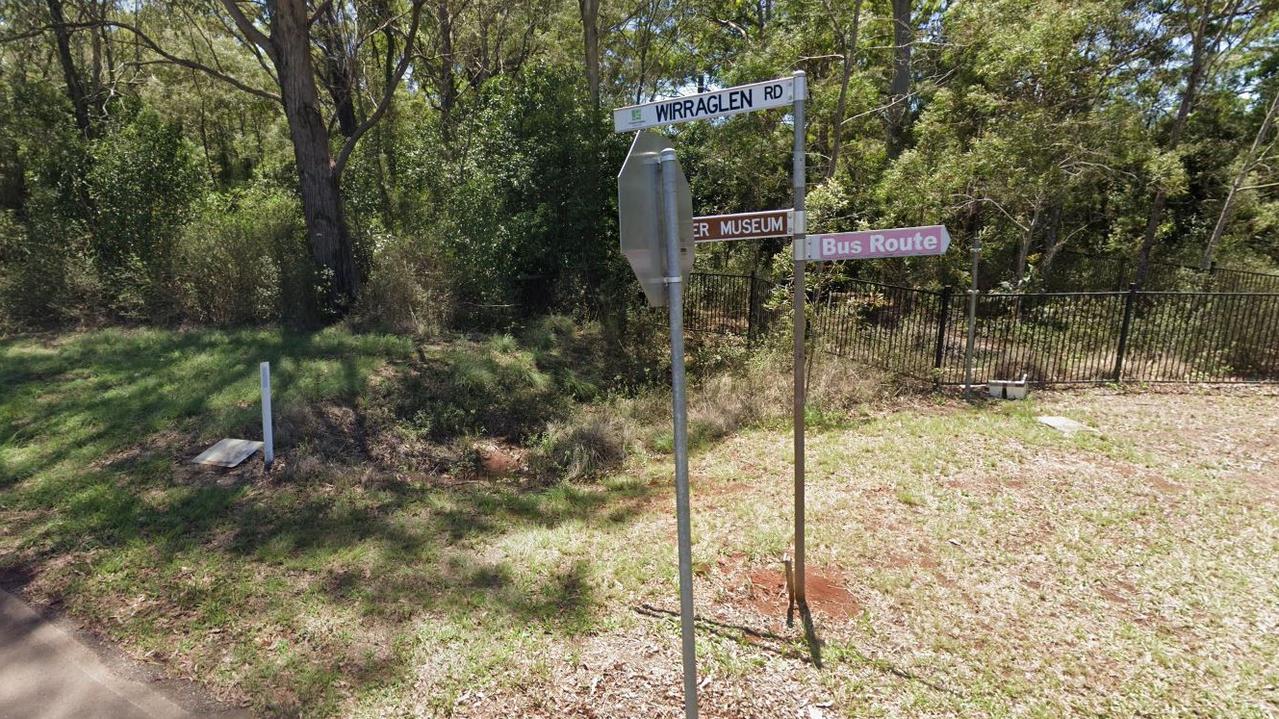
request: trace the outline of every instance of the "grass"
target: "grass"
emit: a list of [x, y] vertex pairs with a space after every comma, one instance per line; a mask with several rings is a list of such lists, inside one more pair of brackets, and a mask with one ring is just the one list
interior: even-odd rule
[[[640, 425], [665, 411], [662, 398], [605, 398], [588, 351], [541, 337], [463, 342], [419, 349], [398, 338], [344, 333], [109, 331], [0, 341], [0, 566], [29, 599], [56, 605], [143, 657], [268, 716], [666, 716], [678, 710], [679, 674], [673, 500], [659, 428]], [[971, 407], [939, 398], [821, 405], [809, 443], [809, 580], [830, 580], [840, 591], [813, 597], [819, 651], [771, 605], [770, 583], [790, 545], [790, 438], [784, 421], [740, 400], [741, 387], [701, 377], [692, 406], [704, 427], [692, 463], [699, 664], [705, 716], [791, 716], [803, 706], [822, 716], [1269, 716], [1279, 709], [1279, 609], [1279, 449], [1275, 396], [1129, 395], [1106, 390]], [[484, 371], [566, 399], [544, 436], [532, 416], [510, 431], [537, 445], [593, 423], [628, 423], [638, 446], [592, 484], [475, 477], [451, 470], [423, 469], [409, 455], [441, 425], [416, 419], [425, 402], [450, 403], [451, 376], [492, 395]], [[181, 460], [218, 436], [256, 436], [256, 361], [272, 359], [279, 411], [321, 407], [332, 422], [296, 421], [277, 476], [263, 478], [259, 466], [226, 474], [189, 468]], [[1066, 414], [1103, 430], [1068, 438], [1034, 422], [1040, 413]], [[476, 414], [462, 434], [485, 431], [490, 421]], [[785, 379], [754, 394], [785, 398]], [[574, 401], [598, 399], [576, 425]]]

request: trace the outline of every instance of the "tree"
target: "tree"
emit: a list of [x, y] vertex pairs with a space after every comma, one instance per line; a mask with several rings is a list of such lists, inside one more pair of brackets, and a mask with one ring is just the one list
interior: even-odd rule
[[841, 67], [840, 83], [835, 112], [831, 120], [832, 134], [830, 153], [826, 173], [828, 179], [833, 177], [838, 167], [839, 156], [841, 151], [850, 82], [854, 68], [863, 0], [855, 0], [852, 11], [851, 28], [846, 28], [842, 19], [832, 6], [831, 0], [824, 0], [824, 7], [834, 31]]
[[[344, 214], [340, 189], [340, 177], [358, 140], [386, 111], [409, 63], [424, 0], [412, 0], [403, 51], [379, 102], [364, 121], [351, 127], [335, 159], [330, 150], [328, 130], [322, 116], [317, 87], [317, 69], [312, 62], [313, 28], [315, 20], [331, 15], [331, 3], [326, 1], [317, 10], [304, 0], [268, 0], [264, 20], [248, 17], [236, 0], [221, 1], [244, 40], [266, 54], [274, 69], [280, 99], [288, 123], [298, 174], [298, 183], [313, 259], [325, 274], [320, 278], [325, 310], [339, 316], [351, 309], [361, 284], [351, 236]], [[336, 22], [325, 21], [322, 25], [330, 43], [341, 44]], [[339, 118], [350, 110], [339, 101]], [[395, 52], [394, 46], [387, 47], [388, 55]], [[330, 67], [328, 73], [344, 71]], [[334, 83], [344, 86], [345, 78]], [[357, 38], [345, 41], [358, 44]]]
[[[195, 70], [257, 96], [271, 99], [281, 105], [288, 125], [312, 258], [319, 270], [318, 285], [322, 313], [333, 318], [350, 310], [358, 293], [361, 278], [356, 262], [352, 238], [343, 209], [340, 178], [359, 140], [386, 113], [410, 61], [424, 0], [411, 0], [407, 10], [396, 17], [408, 17], [400, 46], [387, 42], [385, 62], [391, 67], [375, 105], [359, 123], [354, 121], [353, 82], [345, 52], [357, 53], [371, 33], [355, 37], [339, 22], [331, 0], [267, 0], [261, 5], [234, 0], [219, 0], [227, 16], [222, 24], [231, 27], [269, 76], [277, 91], [270, 91], [212, 65], [170, 52], [137, 24], [103, 18], [75, 25], [81, 28], [119, 28], [132, 34], [141, 46], [165, 62]], [[325, 84], [335, 102], [337, 119], [344, 140], [335, 156], [331, 150], [328, 126], [323, 117], [318, 84]], [[383, 0], [349, 4], [343, 12], [386, 14]], [[311, 54], [318, 47], [326, 61], [317, 66]]]
[[600, 61], [599, 0], [579, 0], [579, 8], [583, 33], [584, 49], [584, 61], [591, 100], [594, 108], [599, 110], [600, 104]]
[[[1165, 153], [1175, 156], [1181, 142], [1192, 108], [1224, 41], [1240, 15], [1241, 0], [1227, 0], [1219, 12], [1215, 0], [1204, 0], [1197, 4], [1175, 8], [1168, 16], [1172, 22], [1183, 23], [1189, 35], [1188, 42], [1190, 53], [1185, 69], [1185, 79], [1180, 91], [1176, 111], [1170, 122], [1163, 148]], [[1149, 274], [1151, 252], [1158, 238], [1168, 197], [1168, 186], [1162, 182], [1157, 182], [1142, 240], [1139, 246], [1134, 282], [1139, 285], [1144, 284]]]
[[1273, 140], [1269, 146], [1264, 146], [1275, 121], [1276, 112], [1279, 107], [1279, 91], [1276, 91], [1270, 103], [1255, 137], [1238, 170], [1235, 174], [1211, 234], [1204, 250], [1200, 265], [1201, 270], [1208, 271], [1212, 266], [1215, 254], [1227, 224], [1230, 219], [1236, 194], [1243, 189], [1245, 180], [1264, 158], [1266, 154], [1274, 145]]
[[892, 0], [894, 49], [893, 64], [890, 86], [890, 103], [886, 111], [887, 143], [887, 153], [890, 158], [898, 156], [904, 147], [906, 126], [909, 115], [909, 98], [911, 79], [911, 53], [914, 40], [911, 0]]

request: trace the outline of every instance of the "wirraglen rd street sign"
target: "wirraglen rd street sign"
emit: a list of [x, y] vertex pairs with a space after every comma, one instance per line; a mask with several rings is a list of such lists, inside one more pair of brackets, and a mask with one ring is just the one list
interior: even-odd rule
[[624, 132], [696, 120], [701, 120], [777, 107], [789, 107], [798, 99], [795, 92], [795, 77], [788, 77], [764, 82], [733, 87], [722, 90], [614, 109], [615, 132]]
[[824, 261], [854, 259], [873, 259], [895, 257], [940, 255], [945, 253], [951, 241], [946, 227], [938, 225], [916, 227], [870, 230], [866, 231], [808, 235], [805, 242], [804, 259], [812, 261]]
[[702, 242], [789, 237], [793, 232], [793, 211], [791, 209], [693, 217], [693, 239], [697, 242]]

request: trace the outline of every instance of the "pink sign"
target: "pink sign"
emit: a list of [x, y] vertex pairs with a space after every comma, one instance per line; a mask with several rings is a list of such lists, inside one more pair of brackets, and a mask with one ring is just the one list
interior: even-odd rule
[[805, 244], [805, 260], [819, 261], [937, 255], [945, 253], [950, 243], [950, 237], [945, 227], [940, 225], [916, 227], [872, 230], [867, 231], [808, 235]]

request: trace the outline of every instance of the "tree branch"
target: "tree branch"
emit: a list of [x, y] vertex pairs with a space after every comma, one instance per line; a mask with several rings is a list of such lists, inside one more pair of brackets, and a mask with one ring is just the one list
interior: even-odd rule
[[[227, 83], [243, 91], [265, 99], [281, 102], [280, 96], [264, 89], [258, 88], [219, 70], [194, 60], [177, 56], [163, 49], [157, 42], [136, 26], [124, 22], [109, 20], [97, 20], [77, 23], [65, 23], [65, 27], [78, 29], [91, 28], [117, 28], [129, 32], [145, 46], [168, 63], [199, 71], [209, 76]], [[35, 34], [51, 30], [50, 25], [23, 35]], [[4, 38], [7, 41], [15, 38]]]
[[268, 36], [261, 31], [239, 8], [236, 0], [221, 0], [223, 5], [237, 27], [248, 39], [262, 48], [274, 59], [274, 48]]
[[393, 99], [394, 94], [413, 56], [412, 48], [420, 25], [420, 18], [424, 0], [413, 0], [411, 21], [404, 45], [404, 49], [391, 81], [384, 90], [383, 96], [374, 110], [363, 123], [358, 126], [348, 139], [343, 144], [336, 159], [334, 172], [336, 176], [340, 177], [358, 141], [386, 112]]

